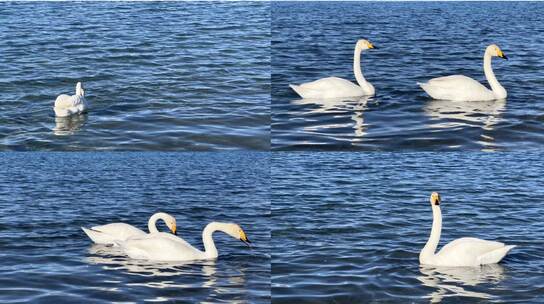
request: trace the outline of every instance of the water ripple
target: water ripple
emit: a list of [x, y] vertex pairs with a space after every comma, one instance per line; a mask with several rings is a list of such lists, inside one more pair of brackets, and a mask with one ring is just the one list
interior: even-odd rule
[[[345, 152], [311, 153], [277, 152], [272, 155], [272, 248], [283, 248], [272, 252], [272, 285], [273, 303], [385, 303], [394, 302], [417, 303], [509, 303], [542, 302], [544, 286], [543, 264], [544, 228], [541, 222], [544, 193], [541, 186], [542, 153], [457, 153], [404, 153], [400, 158], [398, 153], [349, 153]], [[432, 219], [428, 198], [432, 190], [442, 193], [443, 228], [441, 245], [460, 237], [471, 236], [518, 245], [500, 264], [474, 268], [423, 267], [419, 265], [419, 252], [429, 237]]]
[[[399, 3], [353, 2], [336, 3], [316, 2], [272, 2], [272, 148], [281, 150], [511, 150], [541, 147], [544, 142], [544, 112], [544, 61], [540, 60], [540, 50], [544, 47], [539, 20], [544, 4], [532, 2], [444, 2], [440, 3], [420, 2]], [[434, 77], [456, 74], [466, 75], [485, 83], [482, 67], [482, 58], [485, 47], [491, 43], [498, 43], [509, 57], [509, 61], [494, 60], [493, 68], [498, 78], [508, 91], [509, 96], [506, 102], [476, 103], [450, 103], [431, 100], [416, 84]], [[352, 64], [354, 42], [361, 38], [368, 38], [380, 48], [363, 53], [362, 59], [365, 76], [377, 89], [377, 95], [359, 107], [349, 102], [324, 106], [322, 101], [301, 104], [297, 95], [287, 86], [330, 76], [335, 76], [353, 80]], [[511, 20], [519, 20], [514, 26]]]
[[[0, 179], [7, 182], [0, 187], [0, 303], [47, 302], [101, 303], [154, 301], [159, 302], [206, 303], [270, 303], [270, 247], [268, 190], [269, 186], [269, 158], [266, 154], [237, 152], [213, 153], [76, 153], [4, 153], [0, 159]], [[144, 230], [150, 215], [160, 210], [176, 216], [180, 236], [202, 249], [201, 230], [209, 221], [226, 221], [240, 223], [254, 244], [251, 249], [220, 234], [214, 235], [221, 256], [215, 261], [202, 261], [190, 263], [160, 263], [131, 260], [115, 248], [92, 244], [79, 227], [115, 222], [128, 222]], [[158, 223], [158, 230], [167, 231], [163, 223]]]
[[[228, 3], [190, 3], [174, 2], [152, 3], [25, 3], [11, 2], [0, 5], [0, 38], [3, 42], [0, 48], [0, 150], [192, 150], [245, 149], [268, 150], [270, 142], [270, 53], [269, 4], [264, 2]], [[52, 105], [57, 95], [72, 92], [77, 81], [84, 81], [87, 97], [92, 107], [85, 123], [77, 127], [70, 123], [60, 128], [55, 121]]]

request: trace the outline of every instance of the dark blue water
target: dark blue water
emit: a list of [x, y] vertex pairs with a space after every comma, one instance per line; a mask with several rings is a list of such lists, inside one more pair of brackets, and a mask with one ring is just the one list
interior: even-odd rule
[[[542, 223], [544, 202], [542, 153], [417, 153], [413, 154], [383, 153], [277, 153], [272, 154], [272, 248], [282, 248], [272, 253], [272, 303], [540, 303], [544, 302], [544, 227]], [[420, 267], [418, 259], [419, 252], [428, 239], [432, 223], [432, 213], [428, 197], [433, 190], [442, 194], [443, 231], [440, 246], [456, 238], [467, 236], [500, 241], [518, 246], [499, 264], [473, 268], [444, 268]]]
[[[544, 23], [540, 22], [544, 11], [544, 3], [527, 2], [314, 2], [273, 2], [272, 7], [272, 145], [274, 149], [353, 150], [510, 150], [541, 147], [544, 142], [544, 61], [541, 54], [544, 47]], [[469, 76], [487, 85], [483, 72], [483, 55], [486, 45], [497, 43], [511, 60], [493, 59], [493, 68], [498, 79], [509, 92], [506, 102], [453, 102], [433, 101], [415, 84], [436, 77], [457, 74]], [[341, 102], [301, 102], [298, 96], [288, 86], [331, 76], [336, 76], [355, 81], [352, 69], [354, 43], [361, 38], [367, 38], [380, 48], [362, 54], [362, 66], [366, 79], [376, 87], [377, 94], [374, 98]]]
[[[268, 150], [270, 143], [270, 6], [267, 2], [203, 3], [169, 2], [122, 3], [116, 2], [57, 2], [35, 3], [3, 2], [0, 6], [0, 150], [190, 150], [245, 149]], [[89, 114], [68, 119], [55, 119], [52, 107], [58, 94], [74, 94], [76, 81], [82, 81], [86, 89], [86, 97], [92, 106]]]
[[[22, 153], [2, 154], [0, 158], [0, 236], [0, 303], [42, 303], [141, 302], [146, 301], [188, 303], [270, 303], [270, 251], [269, 156], [263, 153], [233, 153], [216, 154], [116, 153]], [[92, 244], [79, 227], [114, 222], [127, 222], [146, 230], [149, 215], [160, 210], [176, 216], [180, 237], [202, 249], [201, 231], [209, 221], [227, 221], [239, 223], [253, 243], [251, 250], [240, 242], [220, 233], [214, 234], [220, 257], [216, 260], [183, 264], [156, 263], [131, 260], [117, 250]], [[162, 222], [158, 229], [166, 232], [166, 227]]]

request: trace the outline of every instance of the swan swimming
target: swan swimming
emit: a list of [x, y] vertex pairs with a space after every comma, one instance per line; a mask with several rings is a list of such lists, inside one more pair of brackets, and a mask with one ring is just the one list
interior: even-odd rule
[[372, 84], [366, 81], [362, 73], [360, 59], [363, 50], [372, 49], [376, 48], [372, 43], [365, 39], [361, 39], [356, 42], [354, 53], [353, 68], [356, 80], [358, 84], [357, 85], [350, 81], [336, 77], [330, 77], [324, 78], [311, 82], [305, 83], [298, 85], [290, 85], [291, 88], [299, 95], [303, 98], [317, 98], [321, 99], [350, 97], [371, 96], [375, 95], [375, 90]]
[[160, 261], [182, 261], [215, 259], [219, 256], [212, 236], [215, 231], [220, 231], [225, 233], [236, 239], [238, 239], [249, 246], [250, 242], [245, 233], [238, 224], [232, 223], [211, 222], [203, 229], [202, 236], [205, 250], [202, 251], [192, 246], [184, 240], [171, 234], [161, 232], [159, 233], [152, 233], [141, 237], [133, 238], [123, 241], [117, 242], [122, 249], [130, 258]]
[[76, 94], [71, 96], [64, 94], [58, 96], [55, 101], [54, 107], [55, 115], [58, 117], [65, 117], [76, 114], [80, 114], [86, 111], [88, 107], [88, 104], [85, 99], [85, 93], [81, 82], [77, 82], [76, 87]]
[[[124, 223], [113, 223], [99, 226], [95, 226], [89, 229], [87, 228], [81, 227], [82, 229], [93, 242], [97, 244], [115, 245], [119, 241], [123, 241], [130, 238], [147, 236], [147, 233], [131, 225]], [[158, 233], [159, 231], [156, 227], [156, 223], [159, 219], [164, 221], [173, 234], [177, 234], [176, 227], [176, 221], [174, 217], [166, 213], [159, 212], [152, 215], [148, 221], [148, 229], [150, 233]]]
[[457, 101], [484, 101], [504, 99], [508, 96], [506, 91], [497, 80], [491, 66], [491, 60], [494, 56], [502, 58], [507, 60], [507, 57], [497, 45], [493, 44], [487, 47], [484, 56], [484, 72], [487, 80], [492, 90], [490, 90], [476, 80], [463, 75], [456, 75], [434, 78], [425, 83], [418, 83], [425, 92], [434, 99]]
[[433, 214], [433, 223], [431, 233], [429, 239], [424, 247], [421, 251], [419, 257], [420, 264], [424, 265], [457, 267], [468, 266], [475, 266], [498, 263], [516, 245], [506, 245], [500, 242], [483, 240], [475, 238], [466, 237], [457, 239], [443, 246], [439, 252], [435, 254], [440, 238], [442, 226], [442, 218], [440, 206], [441, 198], [437, 192], [433, 192], [430, 198]]

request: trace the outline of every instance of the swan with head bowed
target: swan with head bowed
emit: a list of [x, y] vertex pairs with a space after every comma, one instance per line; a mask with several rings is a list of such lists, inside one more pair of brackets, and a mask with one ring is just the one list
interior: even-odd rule
[[[124, 223], [111, 223], [106, 225], [96, 226], [89, 228], [81, 227], [82, 229], [93, 242], [97, 244], [115, 245], [119, 241], [123, 241], [130, 238], [146, 236], [147, 233], [131, 225]], [[176, 227], [176, 221], [174, 217], [166, 213], [159, 212], [152, 215], [148, 221], [148, 227], [149, 233], [157, 233], [159, 232], [156, 226], [156, 222], [160, 219], [166, 224], [173, 234], [177, 234]]]
[[483, 240], [475, 238], [466, 237], [457, 239], [447, 244], [437, 253], [435, 253], [440, 239], [442, 224], [442, 218], [440, 206], [441, 200], [440, 196], [437, 192], [433, 192], [430, 198], [433, 214], [433, 221], [431, 233], [429, 239], [424, 247], [421, 251], [419, 257], [420, 264], [425, 265], [454, 267], [471, 266], [475, 266], [498, 263], [509, 251], [515, 247], [515, 245], [506, 245], [500, 242]]
[[434, 99], [457, 101], [485, 101], [503, 99], [507, 98], [507, 93], [504, 87], [497, 80], [491, 66], [491, 61], [492, 57], [499, 57], [507, 60], [506, 56], [497, 45], [493, 44], [487, 47], [484, 56], [484, 72], [487, 80], [492, 90], [490, 90], [476, 80], [463, 75], [455, 75], [436, 78], [432, 79], [425, 83], [418, 83], [425, 92]]
[[291, 88], [299, 95], [303, 98], [317, 98], [321, 99], [368, 96], [372, 96], [375, 94], [375, 90], [372, 84], [366, 81], [362, 73], [360, 60], [362, 51], [369, 49], [374, 49], [375, 47], [372, 43], [364, 39], [359, 39], [355, 46], [353, 64], [353, 68], [357, 84], [345, 79], [334, 77], [323, 78], [312, 82], [305, 83], [298, 85], [290, 85]]
[[85, 93], [81, 82], [77, 82], [76, 87], [76, 94], [71, 96], [64, 94], [59, 95], [55, 100], [54, 109], [55, 115], [58, 117], [66, 117], [71, 115], [80, 114], [86, 111], [88, 107], [88, 104], [85, 99]]
[[202, 233], [202, 237], [205, 251], [202, 251], [192, 246], [184, 240], [171, 234], [165, 233], [153, 233], [140, 237], [133, 238], [123, 241], [117, 242], [125, 253], [131, 258], [136, 259], [159, 261], [185, 261], [214, 259], [218, 257], [218, 252], [213, 239], [213, 233], [217, 231], [223, 232], [230, 236], [243, 242], [249, 246], [250, 242], [245, 233], [239, 225], [234, 223], [230, 223], [212, 222], [207, 225]]

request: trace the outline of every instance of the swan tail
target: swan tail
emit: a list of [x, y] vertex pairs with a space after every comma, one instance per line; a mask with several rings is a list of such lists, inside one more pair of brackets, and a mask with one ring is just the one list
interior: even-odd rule
[[324, 97], [322, 93], [320, 91], [311, 89], [306, 87], [303, 87], [303, 85], [293, 85], [289, 85], [301, 98], [305, 99], [318, 98], [322, 98]]
[[294, 91], [300, 96], [303, 97], [303, 94], [300, 86], [296, 85], [289, 84], [290, 88]]
[[85, 233], [94, 243], [99, 244], [115, 244], [116, 242], [117, 241], [110, 236], [104, 233], [97, 230], [81, 227], [81, 228]]
[[429, 84], [427, 83], [423, 83], [417, 82], [417, 83], [426, 93], [430, 95], [428, 90], [429, 86]]
[[516, 247], [516, 245], [508, 245], [491, 251], [487, 253], [482, 255], [479, 257], [479, 261], [481, 265], [488, 264], [494, 264], [499, 262], [507, 255], [509, 251]]

